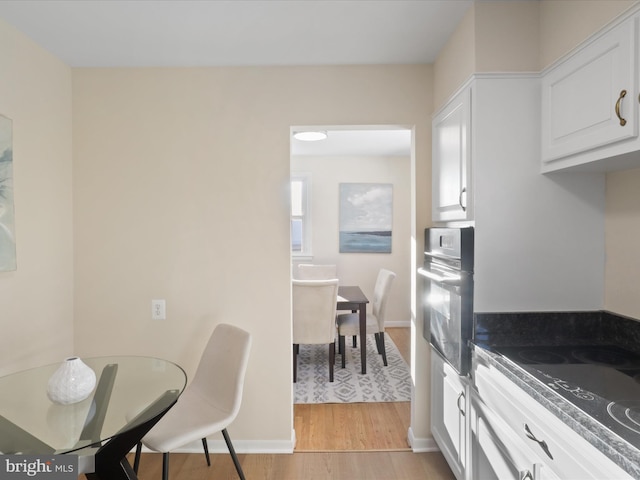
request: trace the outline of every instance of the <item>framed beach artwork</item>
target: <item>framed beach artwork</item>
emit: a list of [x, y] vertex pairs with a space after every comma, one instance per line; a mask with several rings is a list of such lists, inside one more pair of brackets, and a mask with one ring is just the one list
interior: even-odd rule
[[13, 176], [12, 120], [4, 116], [0, 115], [0, 271], [12, 271], [16, 270], [16, 251], [15, 236], [14, 213]]
[[391, 253], [392, 237], [393, 185], [377, 183], [340, 183], [339, 188], [340, 195], [339, 206], [339, 253]]

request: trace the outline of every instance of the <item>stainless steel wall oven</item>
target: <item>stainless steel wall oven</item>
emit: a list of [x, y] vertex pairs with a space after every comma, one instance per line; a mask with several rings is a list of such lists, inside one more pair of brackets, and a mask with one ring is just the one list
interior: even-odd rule
[[417, 271], [424, 279], [422, 302], [424, 313], [424, 336], [431, 344], [460, 375], [467, 375], [470, 365], [470, 351], [468, 343], [472, 339], [473, 329], [473, 291], [474, 231], [472, 226], [462, 228], [429, 228], [425, 230], [424, 266]]

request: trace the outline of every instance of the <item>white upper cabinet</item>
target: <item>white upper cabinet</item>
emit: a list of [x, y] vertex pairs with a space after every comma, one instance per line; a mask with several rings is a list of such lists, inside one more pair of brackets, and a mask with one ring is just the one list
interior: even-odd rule
[[605, 159], [640, 149], [636, 141], [638, 134], [638, 94], [636, 32], [637, 18], [629, 18], [602, 35], [585, 44], [571, 56], [543, 74], [542, 81], [542, 171], [547, 172], [564, 168], [589, 165], [594, 170], [609, 170]]
[[471, 162], [470, 150], [471, 146], [470, 136], [471, 108], [471, 90], [468, 86], [462, 90], [433, 118], [432, 127], [432, 162], [433, 168], [432, 189], [432, 219], [436, 222], [461, 221], [472, 219]]

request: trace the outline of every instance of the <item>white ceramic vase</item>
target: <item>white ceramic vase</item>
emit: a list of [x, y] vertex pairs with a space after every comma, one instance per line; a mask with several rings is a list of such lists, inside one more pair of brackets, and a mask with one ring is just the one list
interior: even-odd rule
[[68, 357], [60, 366], [49, 379], [47, 389], [47, 394], [50, 400], [58, 404], [67, 405], [82, 401], [88, 397], [94, 389], [96, 382], [96, 377], [95, 372], [77, 357]]

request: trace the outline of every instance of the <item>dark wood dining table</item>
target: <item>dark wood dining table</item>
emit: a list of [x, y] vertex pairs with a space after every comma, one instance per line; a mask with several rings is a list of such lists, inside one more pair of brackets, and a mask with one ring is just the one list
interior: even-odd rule
[[337, 310], [349, 310], [355, 313], [357, 311], [359, 314], [360, 338], [360, 346], [361, 358], [362, 374], [366, 374], [366, 305], [370, 302], [362, 291], [359, 286], [339, 286], [338, 291]]

